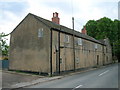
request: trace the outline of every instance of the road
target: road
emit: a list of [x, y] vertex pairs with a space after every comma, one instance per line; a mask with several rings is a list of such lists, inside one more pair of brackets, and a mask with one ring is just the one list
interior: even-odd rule
[[112, 65], [108, 65], [104, 67], [97, 69], [86, 72], [80, 73], [74, 74], [76, 75], [69, 76], [56, 80], [43, 83], [41, 83], [31, 86], [25, 88], [72, 88], [74, 90], [78, 88], [118, 88], [118, 64], [114, 64]]
[[2, 89], [2, 70], [0, 68], [0, 90]]

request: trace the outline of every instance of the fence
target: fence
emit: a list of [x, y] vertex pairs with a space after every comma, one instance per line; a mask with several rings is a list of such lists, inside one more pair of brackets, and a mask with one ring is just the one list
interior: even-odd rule
[[0, 60], [0, 69], [8, 69], [9, 67], [9, 60]]

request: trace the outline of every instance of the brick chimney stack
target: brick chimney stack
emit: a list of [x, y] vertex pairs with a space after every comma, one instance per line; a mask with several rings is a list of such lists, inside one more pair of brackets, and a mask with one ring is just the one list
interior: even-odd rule
[[87, 31], [85, 25], [82, 30], [82, 33], [86, 35], [87, 35]]
[[53, 14], [52, 22], [57, 23], [55, 24], [60, 24], [60, 20], [58, 16], [58, 13], [56, 12], [54, 13]]

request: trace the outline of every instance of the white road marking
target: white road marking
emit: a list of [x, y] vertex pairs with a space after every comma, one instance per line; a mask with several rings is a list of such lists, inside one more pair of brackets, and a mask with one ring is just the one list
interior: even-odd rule
[[71, 90], [74, 90], [84, 85], [79, 85], [74, 88]]
[[76, 87], [74, 88], [78, 88], [84, 85], [79, 85]]
[[108, 72], [109, 70], [106, 71], [98, 75], [99, 76], [100, 76]]

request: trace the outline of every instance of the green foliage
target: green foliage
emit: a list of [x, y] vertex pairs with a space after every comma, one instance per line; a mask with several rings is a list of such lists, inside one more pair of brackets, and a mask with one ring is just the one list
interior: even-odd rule
[[6, 34], [2, 32], [1, 34], [0, 32], [0, 51], [1, 51], [3, 56], [8, 56], [8, 51], [9, 47], [7, 43], [6, 44], [7, 39], [5, 37], [9, 35], [10, 34]]
[[[111, 19], [110, 19], [106, 17], [104, 17], [98, 20], [90, 20], [85, 24], [87, 25], [85, 25], [89, 36], [91, 36], [99, 40], [100, 39], [109, 38], [110, 40], [110, 41], [112, 48], [114, 48], [114, 50], [113, 51], [119, 60], [120, 60], [120, 54], [119, 56], [120, 52], [120, 46], [119, 48], [120, 44], [120, 36], [119, 38], [120, 34], [120, 29], [119, 31], [120, 27], [120, 21], [115, 19], [113, 22]], [[114, 47], [112, 46], [114, 45]]]
[[97, 22], [94, 20], [89, 20], [86, 25], [87, 33], [91, 36], [95, 38], [96, 36], [97, 38], [97, 32], [93, 32], [96, 31], [97, 31], [97, 27], [95, 26], [97, 26]]

